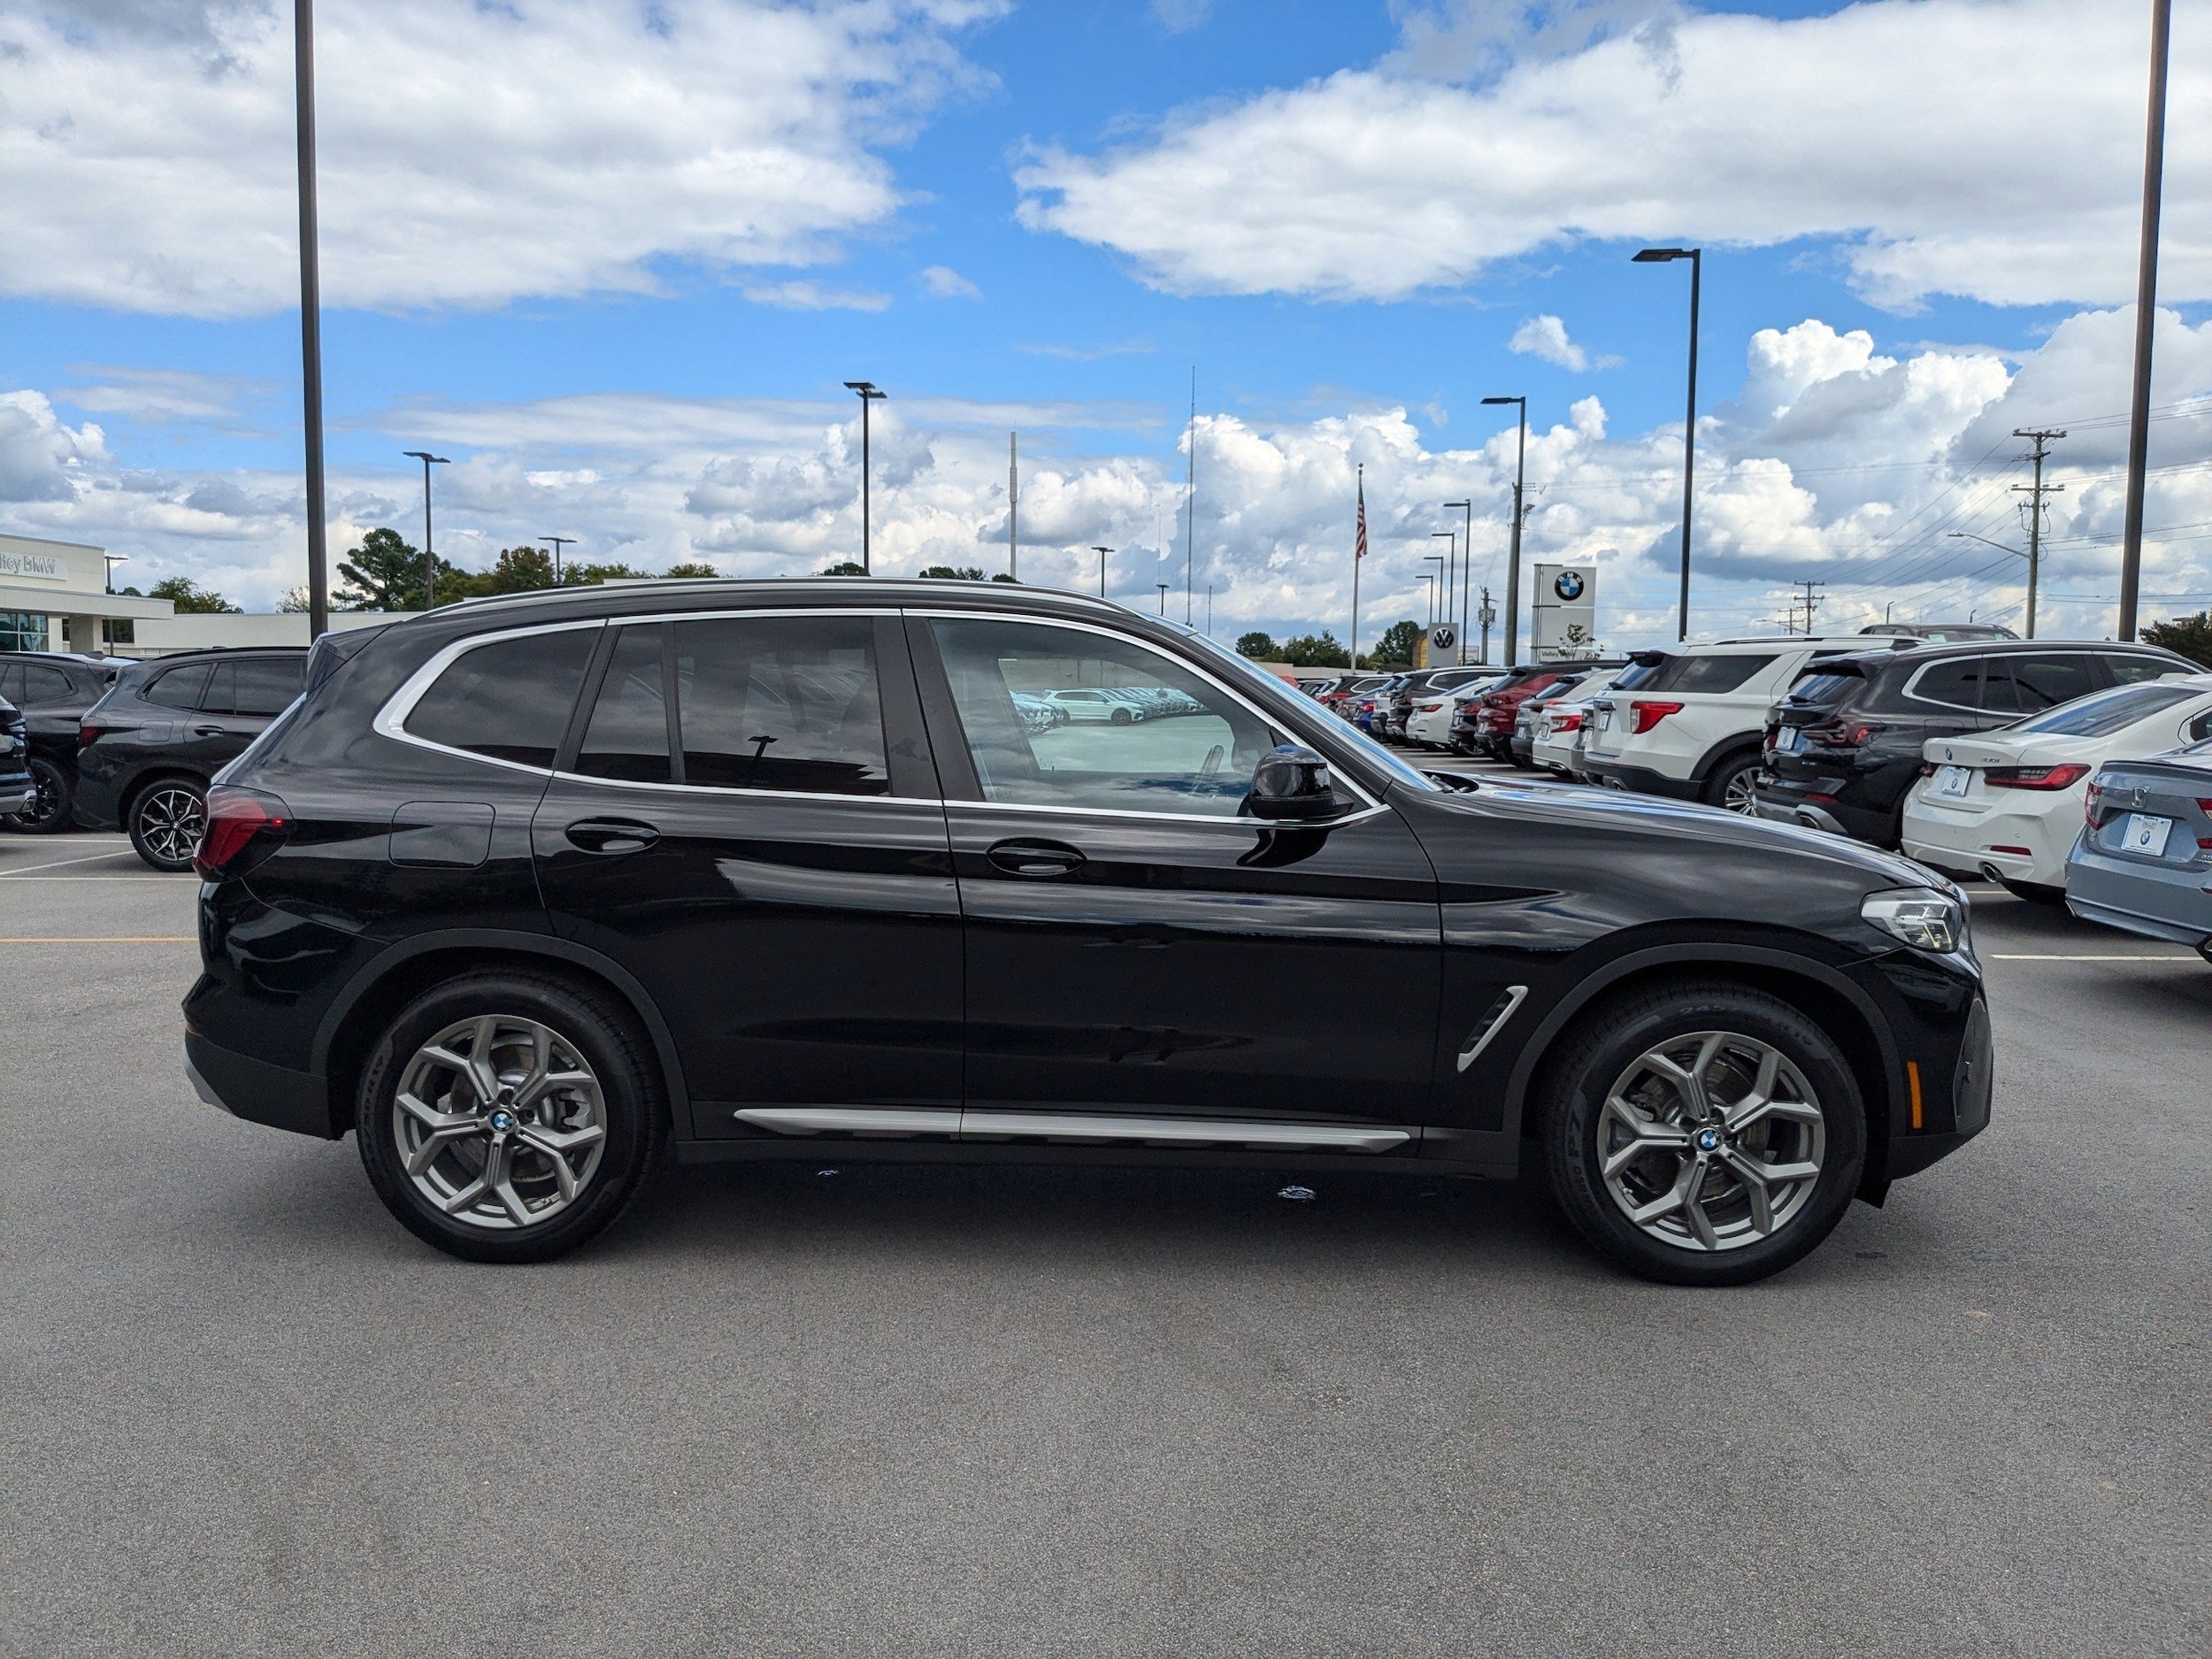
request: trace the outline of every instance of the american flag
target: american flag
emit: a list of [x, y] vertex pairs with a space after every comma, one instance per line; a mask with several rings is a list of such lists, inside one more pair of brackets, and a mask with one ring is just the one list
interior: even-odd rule
[[1358, 503], [1356, 541], [1356, 562], [1367, 557], [1368, 542], [1363, 497], [1363, 468], [1358, 485]]

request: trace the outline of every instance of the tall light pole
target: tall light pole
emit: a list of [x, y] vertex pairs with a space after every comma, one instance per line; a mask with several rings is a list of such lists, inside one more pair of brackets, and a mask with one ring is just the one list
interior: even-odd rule
[[320, 637], [328, 629], [328, 613], [319, 294], [312, 0], [295, 0], [296, 171], [298, 210], [309, 611], [311, 640]]
[[1164, 600], [1171, 585], [1164, 580], [1155, 584], [1159, 593], [1159, 616], [1164, 619]]
[[551, 543], [553, 550], [555, 582], [557, 587], [562, 583], [562, 549], [567, 545], [574, 544], [576, 539], [572, 537], [548, 535], [539, 537], [540, 541]]
[[435, 559], [432, 527], [431, 468], [434, 464], [448, 464], [449, 458], [436, 456], [426, 451], [403, 452], [411, 458], [418, 458], [423, 463], [426, 571], [426, 610], [435, 609]]
[[130, 556], [108, 554], [103, 554], [106, 568], [104, 589], [109, 595], [113, 594], [112, 580], [113, 565], [118, 563], [129, 562]]
[[1457, 587], [1459, 634], [1458, 662], [1465, 663], [1465, 643], [1470, 593], [1471, 587], [1471, 498], [1464, 501], [1444, 503], [1446, 509], [1461, 508], [1465, 510], [1465, 534], [1463, 541]]
[[1513, 488], [1513, 516], [1510, 534], [1503, 665], [1509, 669], [1517, 665], [1518, 607], [1527, 415], [1525, 396], [1483, 397], [1484, 405], [1517, 404], [1519, 417], [1516, 481]]
[[1009, 517], [1009, 577], [1018, 581], [1018, 432], [1010, 431]]
[[[1436, 618], [1435, 613], [1440, 603], [1448, 603], [1444, 598], [1446, 591], [1442, 572], [1435, 576], [1435, 585], [1432, 590], [1430, 627], [1434, 628]], [[1442, 556], [1425, 556], [1424, 562], [1436, 563], [1448, 569], [1448, 561]], [[1446, 537], [1450, 539], [1455, 547], [1456, 543], [1456, 531], [1432, 533], [1432, 539]]]
[[1092, 549], [1100, 556], [1099, 595], [1102, 600], [1107, 595], [1107, 565], [1110, 547], [1094, 544]]
[[1433, 620], [1437, 578], [1434, 573], [1423, 573], [1417, 578], [1425, 585], [1425, 605], [1432, 626]]
[[2136, 639], [2154, 327], [2156, 278], [2162, 189], [2162, 163], [2171, 0], [2153, 0], [2150, 77], [2139, 250], [2135, 342], [2117, 636], [2124, 642]]
[[1686, 641], [1689, 603], [1690, 563], [1700, 296], [1701, 271], [1701, 249], [1652, 248], [1643, 250], [1632, 257], [1633, 262], [1661, 263], [1687, 258], [1691, 263], [1688, 362], [1685, 449], [1685, 479], [1681, 539], [1678, 639]]
[[862, 403], [863, 422], [863, 495], [864, 528], [862, 565], [864, 576], [872, 573], [871, 541], [870, 404], [887, 396], [869, 380], [844, 381], [845, 388], [856, 392]]

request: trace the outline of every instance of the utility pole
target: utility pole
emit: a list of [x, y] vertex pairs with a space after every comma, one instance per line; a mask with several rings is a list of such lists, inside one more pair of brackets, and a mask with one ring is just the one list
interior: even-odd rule
[[870, 405], [888, 396], [866, 380], [843, 382], [847, 388], [855, 391], [861, 400], [863, 415], [863, 438], [862, 490], [864, 519], [863, 557], [861, 562], [864, 576], [872, 574], [871, 527]]
[[1813, 580], [1805, 580], [1793, 584], [1805, 589], [1803, 603], [1805, 608], [1806, 633], [1809, 638], [1815, 632], [1813, 622], [1815, 611], [1820, 598], [1816, 590], [1827, 585], [1825, 581]]
[[551, 543], [553, 552], [555, 583], [557, 587], [562, 584], [562, 551], [565, 547], [575, 543], [576, 538], [564, 536], [542, 535], [538, 539], [542, 542]]
[[2032, 486], [2013, 486], [2013, 492], [2030, 494], [2029, 514], [2028, 581], [2024, 626], [2027, 639], [2036, 639], [2038, 585], [2039, 577], [2039, 547], [2044, 518], [2044, 495], [2066, 489], [2063, 484], [2047, 485], [2042, 481], [2048, 442], [2068, 436], [2064, 429], [2015, 429], [2013, 435], [2030, 439], [2035, 446], [2031, 457], [2034, 470]]
[[1102, 545], [1094, 545], [1093, 549], [1100, 557], [1099, 595], [1102, 600], [1107, 595], [1107, 561], [1110, 550], [1110, 547]]
[[2136, 327], [2117, 637], [2124, 643], [2136, 639], [2152, 374], [2171, 0], [2153, 0], [2150, 76], [2136, 310]]
[[1513, 488], [1513, 517], [1510, 537], [1504, 643], [1505, 666], [1509, 669], [1517, 665], [1520, 572], [1525, 474], [1526, 396], [1489, 396], [1482, 399], [1483, 404], [1517, 404], [1519, 418], [1516, 480]]
[[296, 117], [306, 513], [310, 639], [318, 639], [329, 629], [320, 321], [312, 0], [295, 0], [296, 64]]
[[1009, 576], [1018, 581], [1018, 433], [1010, 430], [1009, 521]]
[[1496, 618], [1496, 612], [1492, 602], [1490, 591], [1486, 585], [1482, 588], [1482, 605], [1478, 616], [1481, 632], [1481, 648], [1479, 660], [1484, 665], [1488, 665], [1488, 656], [1490, 630]]
[[426, 571], [426, 610], [435, 609], [435, 557], [432, 528], [431, 467], [437, 464], [448, 464], [449, 458], [439, 457], [426, 451], [403, 451], [411, 458], [418, 458], [423, 463]]

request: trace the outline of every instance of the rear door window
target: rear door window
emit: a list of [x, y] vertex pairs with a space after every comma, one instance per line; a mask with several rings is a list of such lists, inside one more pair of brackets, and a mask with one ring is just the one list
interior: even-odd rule
[[73, 700], [73, 687], [69, 675], [60, 669], [44, 664], [27, 664], [23, 666], [24, 695], [13, 701], [42, 707], [65, 703]]
[[211, 664], [203, 663], [184, 665], [159, 672], [149, 684], [142, 695], [143, 701], [161, 706], [182, 710], [197, 710], [210, 677]]
[[266, 657], [242, 660], [235, 666], [235, 693], [232, 711], [240, 715], [265, 717], [279, 714], [300, 695], [303, 681], [304, 657]]
[[2190, 671], [2167, 659], [2134, 654], [2108, 656], [2104, 659], [2116, 684], [2126, 685], [2155, 680], [2170, 674]]
[[847, 795], [888, 795], [891, 792], [874, 642], [874, 618], [846, 615], [718, 618], [678, 622], [672, 627], [680, 733], [679, 781], [696, 786]]
[[664, 650], [668, 625], [654, 623], [623, 627], [599, 690], [573, 770], [585, 776], [618, 780], [674, 783]]
[[411, 735], [442, 746], [534, 768], [550, 770], [569, 721], [598, 632], [595, 626], [511, 637], [473, 648], [456, 657], [406, 716], [403, 729]]
[[2037, 713], [2102, 688], [2096, 661], [2090, 652], [2016, 656], [1996, 656], [1985, 659], [1984, 711]]

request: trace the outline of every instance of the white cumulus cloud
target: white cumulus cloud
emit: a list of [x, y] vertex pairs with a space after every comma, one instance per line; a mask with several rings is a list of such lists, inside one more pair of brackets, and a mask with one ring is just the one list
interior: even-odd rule
[[[1613, 34], [1561, 57], [1525, 56], [1494, 81], [1471, 88], [1412, 73], [1402, 52], [1386, 64], [1174, 116], [1151, 139], [1091, 156], [1046, 149], [1018, 171], [1023, 223], [1118, 250], [1153, 285], [1179, 293], [1291, 293], [1339, 299], [1389, 299], [1474, 280], [1494, 264], [1591, 239], [1660, 239], [1767, 245], [1809, 238], [1832, 242], [1856, 288], [1877, 303], [1903, 310], [1938, 292], [2005, 304], [2118, 301], [2132, 292], [2147, 44], [2144, 9], [2116, 0], [1867, 0], [1829, 15], [1782, 20], [1733, 14], [1689, 15]], [[2189, 114], [2212, 105], [2212, 31], [2174, 35], [2162, 294], [2176, 301], [2212, 296], [2212, 125]]]
[[1594, 360], [1584, 347], [1571, 340], [1561, 317], [1543, 312], [1523, 320], [1508, 342], [1509, 349], [1518, 354], [1532, 355], [1576, 373], [1584, 373], [1594, 365], [1601, 368], [1617, 365], [1619, 358], [1607, 356]]
[[[953, 44], [959, 27], [1003, 8], [997, 0], [532, 0], [527, 5], [455, 4], [432, 0], [332, 0], [317, 15], [321, 237], [326, 300], [339, 306], [492, 305], [517, 296], [654, 291], [668, 260], [724, 267], [817, 265], [835, 257], [842, 234], [886, 221], [902, 200], [889, 170], [868, 146], [897, 140], [949, 91], [979, 80]], [[142, 311], [218, 316], [264, 313], [297, 302], [290, 8], [248, 4], [164, 8], [63, 1], [0, 8], [0, 293]]]

